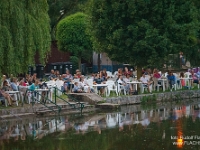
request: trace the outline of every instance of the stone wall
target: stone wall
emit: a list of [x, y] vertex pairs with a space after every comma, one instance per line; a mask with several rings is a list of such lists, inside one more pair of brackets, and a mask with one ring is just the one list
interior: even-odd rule
[[136, 104], [141, 103], [141, 101], [145, 96], [153, 99], [155, 97], [157, 102], [164, 101], [178, 100], [194, 98], [199, 98], [200, 96], [200, 90], [183, 90], [185, 91], [181, 91], [167, 92], [163, 93], [145, 94], [139, 95], [123, 96], [113, 97], [105, 98], [106, 102], [109, 103], [124, 105], [129, 104]]

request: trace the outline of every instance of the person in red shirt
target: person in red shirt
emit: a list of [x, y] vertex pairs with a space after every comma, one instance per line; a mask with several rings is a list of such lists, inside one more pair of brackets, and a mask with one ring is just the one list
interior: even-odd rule
[[126, 66], [123, 74], [124, 74], [124, 76], [130, 75], [130, 72]]
[[158, 79], [159, 78], [162, 76], [159, 74], [157, 69], [154, 69], [153, 73], [153, 77]]

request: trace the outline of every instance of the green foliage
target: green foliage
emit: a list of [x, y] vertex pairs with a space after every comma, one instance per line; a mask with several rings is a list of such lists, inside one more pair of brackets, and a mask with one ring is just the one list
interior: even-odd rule
[[47, 52], [49, 51], [50, 43], [50, 33], [49, 18], [47, 13], [48, 9], [48, 5], [46, 1], [35, 0], [35, 1], [28, 0], [14, 1], [1, 0], [0, 3], [0, 45], [0, 59], [1, 57], [0, 66], [0, 73], [16, 74], [21, 73], [26, 73], [28, 66], [34, 64], [34, 57], [37, 51], [39, 54], [41, 63], [45, 62]]
[[150, 0], [127, 0], [121, 1], [109, 0], [111, 1], [103, 0], [91, 0], [89, 7], [89, 12], [91, 20], [91, 30], [93, 45], [95, 50], [106, 52], [111, 59], [120, 62], [125, 62], [137, 65], [138, 66], [145, 66], [145, 65], [158, 67], [164, 63], [165, 57], [172, 53], [177, 53], [182, 50], [188, 59], [192, 58], [198, 47], [194, 43], [188, 42], [188, 37], [197, 37], [197, 33], [199, 29], [198, 11], [194, 4], [191, 0], [173, 1], [175, 0], [162, 0], [158, 1]]
[[58, 46], [61, 51], [67, 51], [71, 53], [72, 55], [77, 57], [78, 59], [79, 57], [79, 67], [80, 65], [81, 58], [85, 60], [89, 60], [91, 58], [92, 54], [92, 44], [90, 39], [90, 35], [86, 32], [86, 30], [88, 26], [89, 21], [87, 15], [79, 12], [79, 13], [74, 14], [67, 17], [59, 22], [57, 26], [57, 34], [56, 32], [58, 42]]
[[49, 9], [48, 13], [51, 21], [50, 20], [51, 30], [52, 39], [55, 40], [55, 28], [58, 22], [65, 17], [71, 14], [75, 13], [79, 11], [82, 11], [83, 7], [84, 7], [85, 3], [87, 0], [47, 0], [49, 5]]

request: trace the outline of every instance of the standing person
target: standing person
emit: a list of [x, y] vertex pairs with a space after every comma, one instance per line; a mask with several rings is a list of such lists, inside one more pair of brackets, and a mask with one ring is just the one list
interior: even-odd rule
[[179, 53], [180, 57], [180, 64], [182, 68], [185, 64], [185, 60], [183, 54], [184, 53], [180, 51]]

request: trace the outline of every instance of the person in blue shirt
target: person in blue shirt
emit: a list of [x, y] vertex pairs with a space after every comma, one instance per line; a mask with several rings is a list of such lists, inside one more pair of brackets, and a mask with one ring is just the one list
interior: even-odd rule
[[34, 90], [39, 88], [39, 80], [35, 80], [37, 81], [33, 81], [33, 83], [29, 86], [29, 90], [34, 91]]
[[168, 75], [167, 76], [168, 81], [170, 86], [170, 89], [172, 89], [172, 87], [175, 83], [175, 76], [174, 76], [172, 71], [169, 71]]
[[73, 92], [76, 93], [82, 93], [84, 91], [78, 86], [78, 82], [75, 82], [74, 85]]

